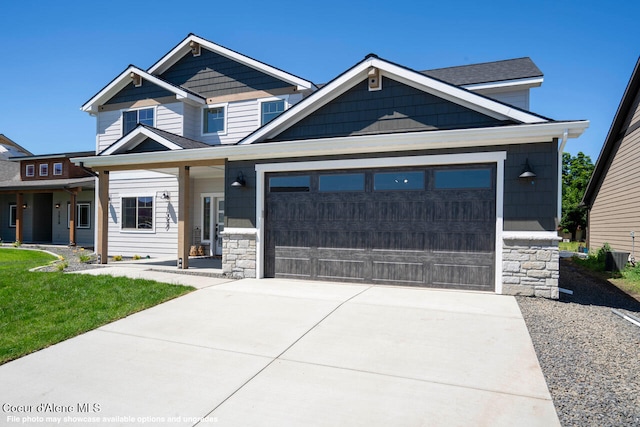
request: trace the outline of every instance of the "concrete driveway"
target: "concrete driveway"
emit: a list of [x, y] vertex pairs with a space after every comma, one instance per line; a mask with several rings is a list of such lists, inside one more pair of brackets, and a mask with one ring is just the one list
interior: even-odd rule
[[559, 426], [559, 422], [516, 299], [490, 294], [269, 279], [230, 281], [199, 278], [202, 287], [197, 291], [12, 362], [0, 366], [0, 425], [54, 425], [59, 418], [62, 425], [115, 425], [320, 426]]

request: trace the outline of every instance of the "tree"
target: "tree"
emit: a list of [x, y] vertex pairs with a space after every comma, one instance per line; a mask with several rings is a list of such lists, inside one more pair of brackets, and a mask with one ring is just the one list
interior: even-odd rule
[[571, 233], [574, 238], [578, 227], [585, 229], [587, 225], [587, 210], [585, 206], [581, 206], [580, 203], [584, 194], [594, 169], [594, 165], [589, 157], [580, 152], [575, 157], [568, 153], [563, 153], [562, 162], [562, 217], [560, 223], [561, 228]]

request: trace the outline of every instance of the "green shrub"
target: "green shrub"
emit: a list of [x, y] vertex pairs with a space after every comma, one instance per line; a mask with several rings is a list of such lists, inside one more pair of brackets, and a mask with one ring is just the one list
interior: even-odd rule
[[113, 261], [122, 261], [123, 259], [122, 255], [114, 255], [113, 257]]

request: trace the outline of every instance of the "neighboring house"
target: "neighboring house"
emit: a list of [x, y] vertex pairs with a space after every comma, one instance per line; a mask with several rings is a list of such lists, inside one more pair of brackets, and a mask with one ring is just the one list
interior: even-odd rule
[[29, 156], [33, 154], [4, 135], [0, 133], [0, 160], [7, 160], [10, 158], [14, 157]]
[[81, 108], [98, 117], [97, 156], [73, 159], [99, 172], [97, 252], [105, 263], [108, 254], [175, 255], [179, 267], [188, 268], [190, 246], [209, 245], [208, 253], [222, 255], [223, 272], [235, 277], [280, 277], [477, 290], [558, 297], [558, 256], [556, 228], [559, 216], [561, 155], [566, 139], [578, 137], [589, 124], [585, 121], [556, 122], [528, 111], [529, 89], [542, 84], [542, 74], [529, 58], [419, 72], [370, 55], [322, 87], [191, 34], [148, 70], [130, 66]]
[[640, 171], [638, 167], [640, 160], [640, 59], [639, 58], [628, 83], [595, 166], [594, 171], [582, 201], [588, 208], [587, 244], [590, 249], [596, 250], [608, 242], [613, 249], [632, 253], [634, 242], [631, 232], [640, 237]]
[[[11, 161], [0, 161], [0, 235], [3, 241], [17, 241], [28, 243], [80, 245], [93, 248], [95, 233], [94, 221], [95, 209], [95, 175], [69, 161], [71, 157], [94, 155], [92, 151], [70, 153], [35, 156], [30, 154], [16, 157], [11, 157]], [[1, 170], [7, 171], [6, 175]]]

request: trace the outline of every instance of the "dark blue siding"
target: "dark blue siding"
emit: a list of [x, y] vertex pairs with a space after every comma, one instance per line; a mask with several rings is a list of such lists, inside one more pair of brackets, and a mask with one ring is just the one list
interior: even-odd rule
[[104, 105], [126, 102], [133, 102], [148, 99], [155, 99], [168, 96], [173, 96], [174, 94], [150, 82], [145, 80], [140, 87], [135, 87], [133, 82], [129, 84], [108, 101]]
[[210, 51], [203, 48], [201, 55], [197, 57], [187, 54], [161, 75], [162, 78], [174, 84], [184, 87], [205, 97], [210, 97], [226, 95], [258, 90], [269, 90], [279, 88], [290, 87], [291, 85], [257, 70]]
[[369, 91], [365, 80], [314, 113], [272, 139], [274, 141], [389, 133], [496, 126], [509, 123], [497, 120], [388, 78], [384, 78], [382, 91]]

